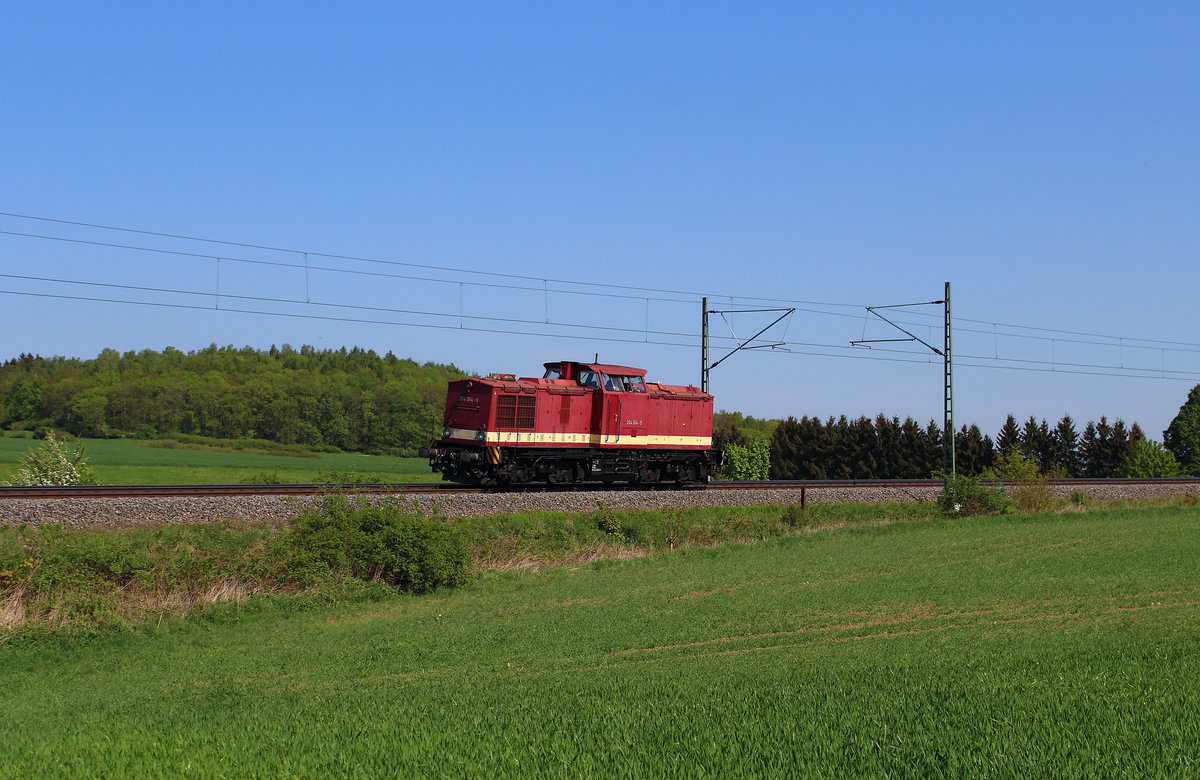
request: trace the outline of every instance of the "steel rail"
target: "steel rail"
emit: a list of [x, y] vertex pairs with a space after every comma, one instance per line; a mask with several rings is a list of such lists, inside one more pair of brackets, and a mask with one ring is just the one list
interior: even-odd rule
[[[679, 489], [673, 485], [647, 486], [631, 485], [604, 486], [597, 484], [565, 485], [537, 485], [501, 488], [476, 487], [445, 483], [357, 483], [351, 484], [198, 485], [12, 486], [0, 486], [0, 499], [117, 498], [160, 497], [309, 496], [336, 492], [345, 494], [440, 495], [506, 492], [539, 492], [595, 490], [654, 490]], [[853, 489], [872, 488], [908, 488], [939, 487], [943, 481], [935, 479], [871, 479], [867, 480], [785, 480], [763, 481], [716, 481], [703, 484], [679, 486], [683, 489], [727, 490]], [[1097, 485], [1118, 486], [1163, 485], [1195, 486], [1200, 490], [1200, 478], [1162, 478], [1140, 479], [1112, 478], [1079, 478], [1075, 479], [1046, 479], [1047, 484], [1054, 486], [1078, 486]], [[980, 480], [984, 484], [1000, 484], [1001, 480]]]
[[46, 499], [51, 498], [125, 498], [148, 497], [218, 497], [262, 495], [287, 496], [308, 496], [334, 492], [360, 494], [396, 494], [413, 495], [452, 492], [470, 493], [481, 492], [482, 488], [438, 483], [374, 483], [356, 484], [271, 484], [201, 485], [87, 485], [65, 486], [0, 486], [0, 498]]

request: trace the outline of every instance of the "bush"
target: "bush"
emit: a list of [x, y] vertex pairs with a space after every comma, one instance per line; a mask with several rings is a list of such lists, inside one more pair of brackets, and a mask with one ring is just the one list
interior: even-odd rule
[[325, 496], [322, 506], [307, 509], [289, 523], [282, 541], [290, 554], [293, 573], [309, 581], [348, 575], [361, 580], [383, 582], [405, 592], [422, 593], [459, 584], [469, 570], [469, 556], [465, 538], [442, 518], [426, 516], [419, 506], [399, 503], [369, 504], [365, 500], [351, 501], [341, 494]]
[[1017, 510], [1024, 513], [1032, 513], [1048, 511], [1052, 509], [1055, 504], [1052, 491], [1047, 481], [1043, 477], [1033, 481], [1019, 485], [1010, 489], [1011, 496]]
[[624, 542], [639, 544], [647, 543], [649, 539], [644, 520], [633, 514], [623, 516], [601, 501], [592, 517], [598, 528], [607, 535], [618, 538]]
[[20, 466], [13, 476], [15, 484], [34, 486], [96, 485], [95, 475], [87, 464], [83, 445], [73, 447], [57, 440], [52, 430], [45, 435], [41, 444], [28, 451], [21, 459]]
[[983, 477], [1006, 481], [1014, 481], [1018, 483], [1010, 488], [1009, 492], [1018, 511], [1029, 513], [1047, 511], [1053, 507], [1054, 503], [1053, 495], [1046, 477], [1039, 472], [1037, 464], [1032, 460], [1021, 455], [1014, 449], [998, 456], [993, 466], [984, 472]]
[[1009, 481], [1014, 480], [1028, 481], [1038, 479], [1041, 475], [1035, 462], [1019, 454], [1014, 448], [997, 456], [993, 465], [982, 473], [983, 478]]
[[600, 530], [607, 534], [614, 535], [621, 535], [621, 522], [619, 517], [615, 511], [605, 503], [599, 502], [596, 511], [593, 515], [593, 519]]
[[751, 441], [746, 447], [731, 443], [724, 447], [725, 462], [721, 471], [721, 478], [738, 481], [765, 480], [769, 478], [770, 470], [770, 458], [769, 441], [760, 439]]
[[946, 513], [955, 516], [1004, 514], [1012, 511], [1012, 503], [1005, 495], [1003, 490], [980, 485], [977, 478], [957, 474], [946, 477], [940, 474], [934, 476], [947, 479], [938, 499], [938, 504]]
[[1130, 452], [1117, 468], [1116, 476], [1126, 478], [1172, 478], [1188, 476], [1177, 460], [1174, 454], [1158, 442], [1146, 439], [1142, 439], [1134, 443]]
[[785, 508], [781, 518], [782, 523], [789, 528], [796, 528], [806, 525], [809, 521], [806, 511], [798, 504], [789, 504]]
[[271, 472], [263, 471], [245, 477], [239, 481], [239, 484], [248, 485], [276, 485], [282, 482], [277, 472]]

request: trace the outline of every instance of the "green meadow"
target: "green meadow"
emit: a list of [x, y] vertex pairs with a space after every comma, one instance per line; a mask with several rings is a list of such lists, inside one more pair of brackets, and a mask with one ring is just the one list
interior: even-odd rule
[[205, 620], [93, 640], [44, 639], [0, 648], [0, 776], [546, 776], [814, 776], [1197, 776], [1200, 765], [1200, 508], [1185, 505], [811, 528], [758, 542], [678, 549], [635, 558], [482, 574], [466, 586], [422, 597], [396, 596], [332, 605], [282, 600], [224, 604]]
[[[316, 453], [299, 450], [280, 450], [278, 454], [211, 449], [170, 448], [175, 442], [154, 442], [112, 439], [84, 439], [71, 445], [81, 444], [100, 484], [123, 485], [186, 484], [237, 484], [247, 481], [289, 483], [311, 483], [325, 481], [366, 481], [391, 483], [440, 481], [440, 475], [432, 473], [425, 459], [366, 455], [354, 453]], [[0, 436], [0, 484], [10, 482], [22, 455], [40, 442], [30, 439]], [[346, 479], [328, 479], [339, 474]]]

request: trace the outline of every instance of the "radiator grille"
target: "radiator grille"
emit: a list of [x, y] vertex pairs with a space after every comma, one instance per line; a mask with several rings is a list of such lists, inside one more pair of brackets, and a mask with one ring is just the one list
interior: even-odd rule
[[535, 416], [536, 398], [527, 396], [500, 395], [497, 400], [497, 427], [521, 430], [532, 430], [535, 426]]

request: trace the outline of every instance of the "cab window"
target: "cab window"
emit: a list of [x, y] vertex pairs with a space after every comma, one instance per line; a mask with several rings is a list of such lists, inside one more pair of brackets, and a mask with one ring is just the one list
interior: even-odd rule
[[578, 382], [581, 386], [597, 388], [599, 387], [599, 378], [596, 372], [589, 370], [582, 370], [579, 375]]
[[558, 367], [553, 367], [546, 370], [543, 379], [561, 379], [560, 371]]
[[646, 389], [641, 376], [629, 376], [627, 377], [621, 377], [624, 387], [627, 392], [632, 392], [645, 393]]
[[604, 386], [605, 390], [617, 392], [623, 390], [620, 378], [605, 374], [604, 377]]

